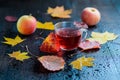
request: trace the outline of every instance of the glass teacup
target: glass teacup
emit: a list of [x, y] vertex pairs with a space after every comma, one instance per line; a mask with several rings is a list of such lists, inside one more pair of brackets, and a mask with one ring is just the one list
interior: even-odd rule
[[[55, 24], [55, 30], [56, 38], [60, 45], [60, 47], [63, 51], [64, 50], [68, 51], [76, 49], [82, 40], [86, 38], [87, 34], [87, 29], [81, 28], [82, 27], [78, 27], [73, 23], [75, 22], [69, 22], [65, 21], [63, 22], [59, 22]], [[82, 37], [83, 33], [84, 31], [85, 33], [84, 38]]]

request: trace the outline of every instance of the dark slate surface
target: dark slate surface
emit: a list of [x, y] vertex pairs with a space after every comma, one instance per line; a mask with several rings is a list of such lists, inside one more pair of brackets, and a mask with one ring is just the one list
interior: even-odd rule
[[[36, 55], [42, 56], [44, 53], [39, 51], [38, 46], [42, 43], [43, 39], [35, 39], [35, 37], [40, 37], [39, 33], [43, 30], [38, 30], [33, 34], [29, 36], [24, 36], [19, 34], [16, 29], [16, 23], [11, 23], [4, 20], [4, 17], [8, 15], [19, 17], [25, 14], [30, 14], [30, 13], [34, 16], [39, 20], [43, 22], [48, 21], [52, 21], [55, 23], [60, 21], [69, 20], [74, 20], [81, 21], [79, 16], [83, 8], [90, 6], [98, 8], [101, 12], [102, 18], [99, 24], [98, 24], [92, 28], [89, 28], [89, 33], [91, 33], [91, 31], [97, 31], [102, 32], [106, 31], [113, 32], [119, 35], [120, 33], [120, 1], [118, 0], [0, 0], [0, 42], [4, 41], [3, 36], [9, 37], [13, 37], [14, 38], [18, 33], [22, 38], [26, 38], [26, 41], [14, 47], [0, 43], [0, 80], [119, 80], [120, 76], [120, 39], [119, 37], [115, 40], [107, 43], [101, 46], [101, 48], [99, 51], [84, 53], [78, 52], [72, 57], [65, 57], [65, 59], [68, 64], [73, 60], [77, 58], [77, 57], [86, 56], [94, 57], [95, 59], [95, 66], [94, 66], [90, 68], [84, 67], [82, 71], [80, 71], [73, 69], [69, 66], [66, 65], [64, 70], [63, 70], [56, 72], [49, 72], [43, 69], [39, 62], [34, 58], [29, 59], [24, 61], [25, 62], [16, 61], [15, 59], [11, 59], [8, 55], [8, 53], [10, 53], [13, 51], [19, 50], [26, 51], [26, 47], [21, 47], [21, 45], [26, 46], [24, 45], [28, 45], [30, 51]], [[46, 13], [48, 6], [54, 7], [58, 5], [64, 5], [66, 9], [72, 8], [73, 9], [72, 18], [70, 19], [54, 19], [52, 18], [48, 15]], [[46, 37], [51, 31], [44, 30], [44, 32], [41, 37]]]

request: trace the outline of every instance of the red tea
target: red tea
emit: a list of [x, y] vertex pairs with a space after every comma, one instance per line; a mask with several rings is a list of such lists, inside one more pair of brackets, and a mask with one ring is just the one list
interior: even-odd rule
[[76, 48], [77, 47], [78, 47], [81, 37], [81, 33], [80, 30], [77, 30], [69, 28], [60, 28], [62, 29], [58, 29], [56, 32], [56, 37], [59, 43], [61, 48], [67, 50], [71, 50]]

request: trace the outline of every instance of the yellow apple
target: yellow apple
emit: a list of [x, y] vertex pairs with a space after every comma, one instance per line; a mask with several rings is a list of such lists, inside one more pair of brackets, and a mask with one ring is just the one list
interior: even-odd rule
[[29, 35], [35, 32], [36, 28], [37, 21], [36, 18], [30, 15], [24, 15], [20, 17], [17, 22], [17, 28], [18, 32], [24, 35]]

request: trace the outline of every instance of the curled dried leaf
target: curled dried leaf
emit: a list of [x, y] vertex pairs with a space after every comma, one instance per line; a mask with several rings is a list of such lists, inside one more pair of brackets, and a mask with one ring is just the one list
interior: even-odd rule
[[79, 48], [83, 49], [82, 50], [82, 51], [94, 49], [99, 49], [100, 47], [100, 43], [96, 41], [91, 41], [87, 40], [85, 41], [84, 41], [79, 44]]
[[43, 67], [47, 69], [48, 70], [53, 71], [57, 71], [63, 69], [64, 67], [65, 62], [63, 58], [62, 57], [54, 56], [41, 56], [43, 57], [39, 57], [38, 60], [42, 63]]
[[17, 18], [13, 16], [7, 16], [6, 15], [5, 20], [9, 22], [13, 22], [17, 21]]
[[75, 21], [74, 24], [75, 26], [79, 28], [83, 28], [87, 29], [88, 27], [88, 25], [87, 24], [83, 22], [79, 22]]

